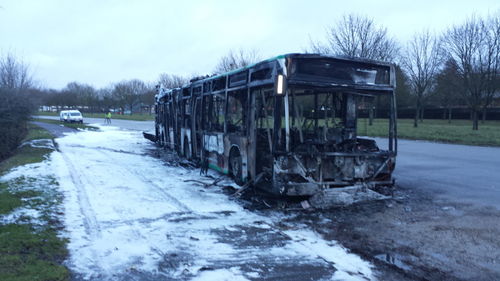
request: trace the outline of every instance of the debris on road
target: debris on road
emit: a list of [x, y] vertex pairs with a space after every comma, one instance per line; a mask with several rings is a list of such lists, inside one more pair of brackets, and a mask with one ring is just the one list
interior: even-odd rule
[[337, 188], [327, 189], [320, 192], [312, 196], [309, 200], [310, 205], [314, 207], [323, 209], [332, 207], [347, 206], [352, 204], [370, 200], [379, 200], [388, 199], [389, 197], [381, 194], [372, 190], [364, 185], [349, 186], [351, 187]]

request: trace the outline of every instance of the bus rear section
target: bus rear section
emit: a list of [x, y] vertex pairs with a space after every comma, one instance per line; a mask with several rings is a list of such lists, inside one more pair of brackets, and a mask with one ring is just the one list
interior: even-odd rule
[[[288, 56], [280, 79], [276, 79], [273, 96], [258, 93], [256, 98], [257, 112], [256, 118], [257, 144], [256, 149], [257, 173], [267, 173], [272, 184], [261, 184], [263, 188], [273, 193], [291, 196], [310, 196], [324, 192], [334, 192], [349, 190], [355, 192], [380, 186], [392, 186], [394, 182], [392, 175], [395, 165], [397, 147], [396, 132], [396, 104], [394, 92], [394, 70], [391, 65], [359, 60], [352, 60], [309, 55]], [[372, 116], [375, 104], [379, 112], [377, 120], [367, 120]], [[368, 133], [386, 137], [375, 140], [366, 136]], [[376, 122], [372, 127], [367, 122]]]

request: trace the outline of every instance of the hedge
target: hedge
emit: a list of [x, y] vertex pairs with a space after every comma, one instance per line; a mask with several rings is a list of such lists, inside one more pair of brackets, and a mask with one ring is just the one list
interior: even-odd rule
[[33, 107], [26, 94], [0, 88], [0, 162], [8, 157], [9, 157], [18, 146], [26, 135], [27, 131], [27, 121], [28, 121]]

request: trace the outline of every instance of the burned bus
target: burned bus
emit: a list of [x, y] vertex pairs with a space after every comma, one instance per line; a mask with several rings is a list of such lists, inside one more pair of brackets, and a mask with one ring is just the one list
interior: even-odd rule
[[[236, 183], [251, 185], [275, 194], [290, 196], [310, 196], [322, 191], [361, 186], [393, 185], [394, 181], [392, 177], [397, 149], [396, 126], [395, 75], [393, 65], [374, 61], [336, 57], [313, 54], [286, 54], [223, 74], [191, 80], [189, 84], [180, 88], [166, 89], [160, 86], [156, 98], [156, 139], [159, 145], [174, 149], [183, 157], [197, 161], [201, 165], [231, 176]], [[358, 117], [375, 102], [384, 108], [383, 114], [387, 125], [383, 148], [378, 145], [375, 140], [362, 136], [358, 130]]]

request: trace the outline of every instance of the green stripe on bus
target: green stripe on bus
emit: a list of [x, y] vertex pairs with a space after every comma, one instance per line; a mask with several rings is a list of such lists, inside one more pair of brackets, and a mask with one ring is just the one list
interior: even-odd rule
[[209, 163], [208, 167], [219, 172], [226, 174], [228, 173], [228, 171], [223, 169], [218, 166], [214, 164]]

